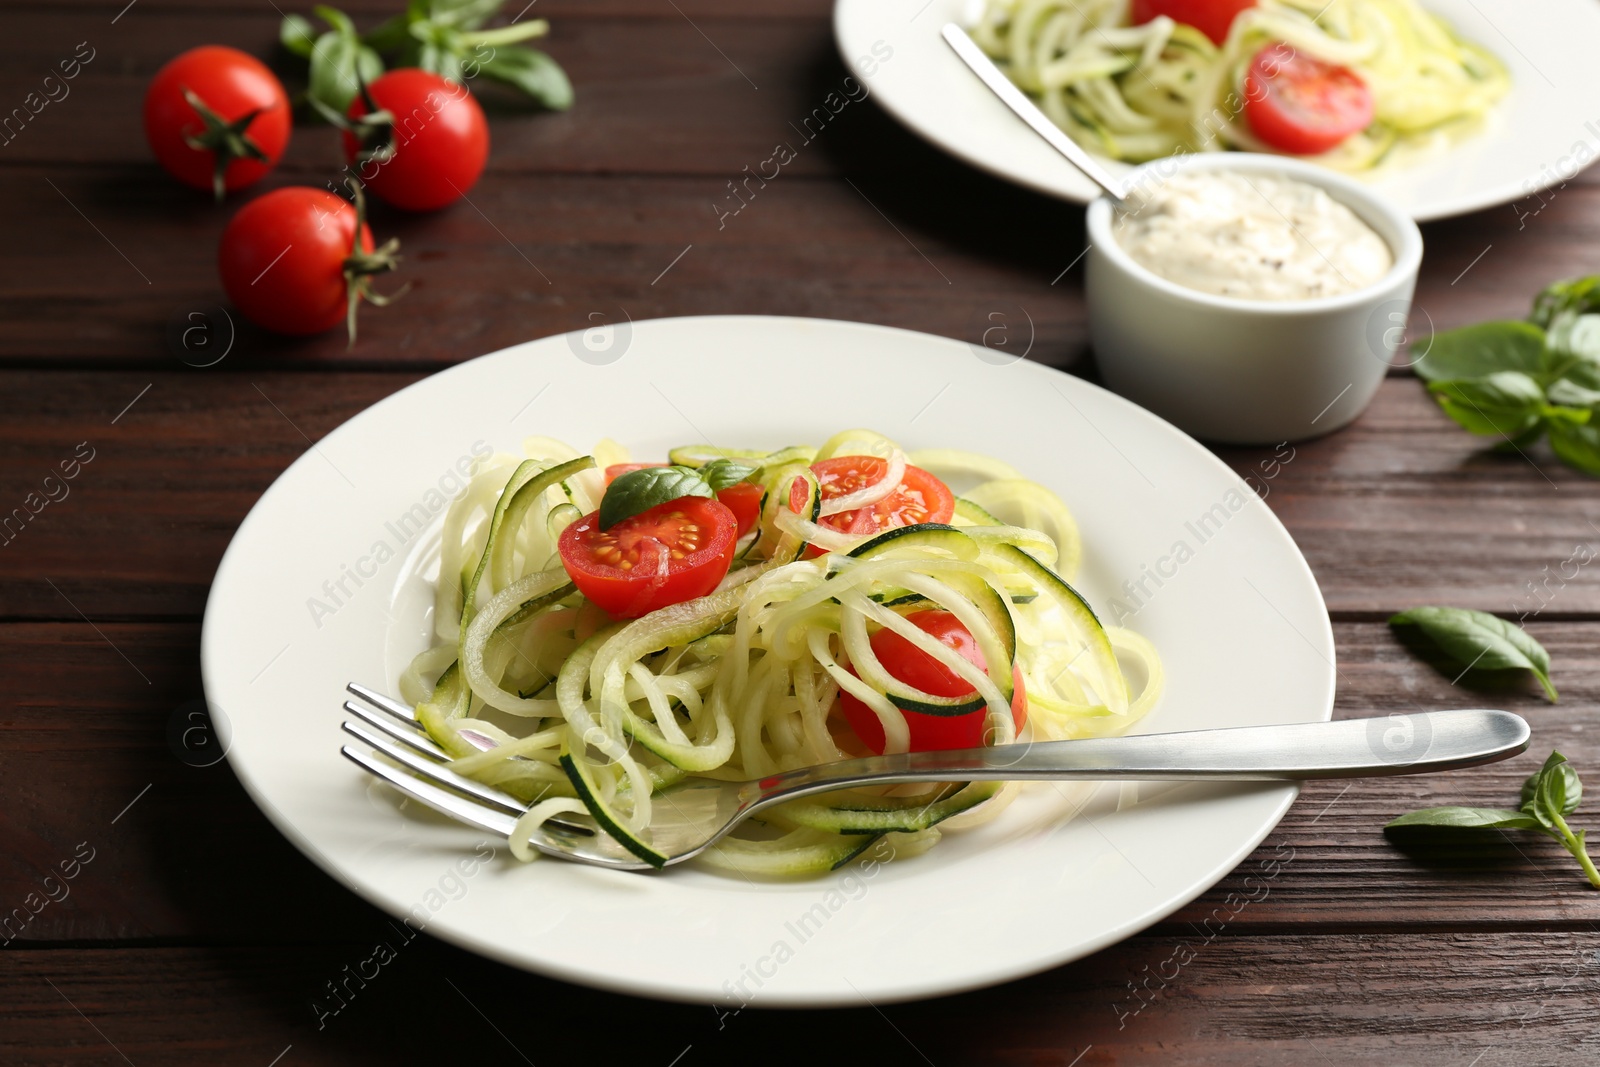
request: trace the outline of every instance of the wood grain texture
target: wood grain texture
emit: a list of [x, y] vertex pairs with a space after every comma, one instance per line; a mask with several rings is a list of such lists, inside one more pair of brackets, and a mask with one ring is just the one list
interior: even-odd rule
[[[762, 1011], [759, 995], [738, 1013], [708, 1005], [671, 1005], [594, 992], [511, 971], [421, 936], [404, 945], [385, 923], [359, 928], [351, 944], [218, 949], [187, 947], [16, 952], [0, 978], [10, 1024], [0, 1032], [0, 1053], [9, 1067], [114, 1063], [215, 1064], [364, 1064], [475, 1062], [503, 1064], [579, 1062], [622, 1040], [630, 1060], [648, 1064], [816, 1064], [820, 1046], [848, 1045], [838, 1062], [1036, 1067], [1161, 1063], [1238, 1067], [1290, 1064], [1402, 1064], [1434, 1067], [1591, 1064], [1600, 1047], [1592, 1022], [1600, 975], [1590, 941], [1571, 934], [1397, 934], [1381, 941], [1365, 935], [1221, 938], [1204, 946], [1176, 937], [1138, 937], [1078, 963], [996, 989], [915, 1004], [885, 1004], [809, 1013]], [[379, 942], [390, 943], [395, 958], [381, 967], [367, 963]], [[340, 1011], [325, 989], [329, 982], [346, 983]]]
[[[899, 326], [976, 342], [997, 312], [1027, 332], [1029, 357], [1058, 366], [1078, 364], [1087, 352], [1081, 209], [1008, 186], [938, 156], [876, 112], [841, 113], [838, 126], [800, 149], [800, 158], [849, 155], [848, 183], [789, 173], [735, 196], [727, 184], [771, 154], [768, 136], [715, 174], [662, 176], [533, 174], [486, 182], [453, 208], [423, 217], [376, 209], [374, 232], [401, 238], [405, 264], [390, 286], [409, 281], [414, 289], [392, 308], [364, 314], [361, 342], [350, 352], [338, 331], [307, 340], [275, 338], [242, 324], [232, 360], [283, 361], [297, 367], [394, 366], [437, 368], [517, 342], [577, 328], [593, 310], [644, 318], [711, 313], [815, 315]], [[151, 167], [18, 166], [0, 167], [0, 239], [32, 253], [0, 260], [0, 317], [12, 325], [0, 335], [0, 361], [56, 365], [169, 364], [168, 323], [224, 301], [214, 266], [215, 248], [233, 209], [190, 196]], [[1573, 187], [1521, 232], [1514, 215], [1498, 210], [1427, 227], [1427, 268], [1418, 290], [1414, 331], [1419, 347], [1436, 331], [1493, 317], [1524, 315], [1533, 294], [1554, 278], [1584, 273], [1600, 229], [1600, 189]], [[1542, 225], [1536, 256], [1515, 251]], [[980, 211], [951, 211], [961, 203], [983, 205]]]
[[[590, 315], [761, 313], [856, 319], [976, 341], [993, 314], [1032, 323], [1029, 357], [1093, 378], [1082, 286], [1082, 211], [1010, 186], [943, 156], [866, 99], [852, 101], [817, 136], [794, 129], [848, 74], [830, 39], [830, 0], [543, 0], [524, 14], [553, 20], [547, 47], [574, 77], [580, 103], [570, 114], [545, 115], [488, 92], [494, 156], [470, 202], [427, 217], [376, 209], [375, 232], [402, 237], [412, 292], [391, 310], [366, 316], [354, 351], [337, 335], [287, 342], [241, 324], [221, 364], [169, 337], [203, 311], [222, 343], [217, 238], [242, 197], [220, 207], [171, 183], [149, 159], [137, 118], [147, 79], [174, 53], [204, 42], [232, 43], [297, 76], [274, 42], [278, 14], [256, 0], [36, 0], [0, 9], [0, 114], [17, 105], [80, 40], [98, 49], [83, 74], [0, 152], [0, 519], [49, 490], [43, 478], [78, 460], [69, 488], [0, 543], [0, 950], [0, 1062], [7, 1064], [551, 1063], [593, 1059], [597, 1030], [641, 1064], [816, 1062], [819, 1040], [842, 1062], [1028, 1065], [1393, 1063], [1448, 1067], [1594, 1063], [1600, 903], [1561, 848], [1538, 836], [1393, 842], [1380, 829], [1396, 813], [1436, 803], [1507, 804], [1542, 755], [1557, 746], [1588, 774], [1600, 765], [1600, 583], [1568, 560], [1600, 539], [1600, 484], [1567, 471], [1542, 447], [1503, 456], [1456, 429], [1401, 370], [1351, 429], [1301, 446], [1274, 478], [1261, 477], [1268, 449], [1221, 449], [1222, 459], [1260, 485], [1310, 561], [1336, 620], [1340, 716], [1476, 705], [1511, 707], [1534, 724], [1532, 752], [1479, 772], [1311, 785], [1260, 849], [1211, 890], [1148, 933], [1078, 963], [997, 989], [929, 1002], [803, 1014], [654, 1004], [529, 977], [420, 936], [334, 1014], [327, 991], [394, 934], [381, 914], [315, 867], [274, 830], [224, 764], [195, 767], [198, 621], [211, 575], [238, 523], [281, 470], [350, 416], [433, 370], [515, 343], [584, 326]], [[1552, 194], [1424, 227], [1427, 251], [1409, 335], [1419, 352], [1435, 330], [1519, 314], [1549, 279], [1591, 272], [1600, 228], [1600, 175], [1585, 174]], [[1562, 704], [1546, 705], [1527, 678], [1469, 676], [1381, 623], [1389, 611], [1432, 601], [1522, 615], [1552, 653]], [[299, 125], [283, 167], [259, 188], [328, 182], [341, 163], [329, 130]], [[799, 150], [777, 179], [730, 189], [784, 141]], [[352, 0], [342, 5], [370, 26], [400, 0]]]
[[[28, 524], [0, 545], [0, 617], [105, 619], [145, 615], [198, 617], [210, 579], [235, 528], [271, 481], [315, 442], [357, 412], [417, 379], [415, 374], [289, 373], [233, 356], [214, 369], [112, 373], [0, 370], [0, 390], [11, 402], [11, 416], [0, 424], [0, 444], [10, 457], [0, 472], [0, 517], [44, 491], [43, 480], [86, 441], [95, 452], [60, 502], [45, 504]], [[1372, 617], [1426, 602], [1474, 607], [1515, 617], [1590, 618], [1600, 612], [1600, 576], [1575, 550], [1600, 548], [1600, 483], [1560, 466], [1542, 445], [1521, 456], [1493, 452], [1442, 416], [1413, 378], [1389, 378], [1365, 417], [1341, 433], [1295, 446], [1293, 457], [1268, 478], [1273, 449], [1226, 449], [1222, 456], [1265, 497], [1306, 554], [1330, 608], [1339, 617]]]
[[[492, 117], [490, 174], [645, 172], [732, 176], [770, 156], [775, 140], [797, 138], [793, 129], [834, 90], [859, 99], [869, 90], [846, 77], [827, 20], [685, 18], [660, 0], [654, 17], [625, 19], [557, 18], [551, 35], [534, 43], [560, 61], [574, 85], [578, 103], [569, 112], [550, 113], [485, 78], [472, 85]], [[113, 28], [72, 11], [54, 10], [29, 17], [30, 32], [0, 39], [0, 117], [41, 89], [42, 79], [80, 51], [88, 60], [72, 80], [48, 88], [53, 97], [24, 125], [0, 128], [0, 163], [127, 165], [157, 173], [142, 131], [142, 100], [150, 79], [173, 55], [202, 43], [219, 43], [242, 49], [269, 61], [291, 93], [305, 88], [306, 64], [277, 46], [278, 15], [268, 5], [253, 5], [221, 20], [204, 8], [173, 11], [154, 21], [129, 18]], [[345, 165], [337, 132], [302, 112], [281, 168], [318, 185]], [[812, 152], [785, 167], [793, 172], [828, 172], [837, 166]], [[865, 107], [856, 99], [840, 115]], [[892, 64], [893, 43], [881, 49]]]
[[[636, 318], [723, 311], [829, 315], [975, 339], [994, 311], [1033, 322], [1032, 357], [1060, 366], [1081, 361], [1086, 349], [1080, 265], [1063, 273], [1084, 248], [1080, 210], [998, 182], [944, 156], [898, 125], [869, 98], [848, 105], [817, 135], [795, 128], [845, 77], [824, 25], [735, 22], [726, 27], [768, 87], [753, 92], [690, 26], [582, 21], [578, 60], [593, 64], [592, 96], [569, 115], [496, 113], [491, 174], [467, 203], [428, 217], [376, 211], [377, 232], [401, 236], [414, 291], [389, 313], [369, 315], [362, 344], [348, 354], [339, 335], [289, 342], [245, 329], [237, 356], [315, 364], [440, 366], [531, 337], [572, 329], [591, 311], [624, 308]], [[148, 160], [136, 117], [144, 80], [173, 49], [162, 28], [188, 18], [179, 35], [226, 27], [235, 43], [266, 49], [271, 19], [222, 20], [199, 12], [174, 12], [86, 67], [71, 95], [0, 149], [0, 240], [28, 245], [34, 255], [0, 260], [0, 317], [18, 324], [0, 335], [0, 360], [153, 363], [169, 357], [162, 333], [168, 321], [220, 302], [212, 251], [231, 210], [175, 185]], [[1590, 267], [1587, 249], [1600, 234], [1593, 181], [1586, 175], [1532, 208], [1509, 206], [1430, 226], [1413, 332], [1420, 346], [1432, 332], [1495, 315], [1520, 315], [1543, 283]], [[32, 85], [28, 71], [50, 64], [47, 40], [72, 38], [79, 12], [29, 18], [58, 30], [0, 38], [0, 92], [20, 98]], [[342, 163], [327, 129], [300, 128], [284, 169], [262, 185], [327, 182]], [[771, 183], [750, 179], [782, 140], [797, 156]]]
[[[735, 0], [607, 0], [537, 0], [538, 6], [506, 0], [498, 24], [535, 18], [559, 19], [602, 18], [723, 18], [757, 20], [790, 19], [824, 20], [831, 14], [833, 0], [767, 0], [756, 5]], [[250, 0], [138, 0], [136, 11], [159, 19], [203, 9], [214, 18], [259, 14], [259, 5]], [[29, 13], [71, 8], [87, 21], [104, 16], [106, 24], [127, 5], [126, 0], [20, 0], [8, 6]], [[345, 0], [337, 6], [354, 18], [359, 29], [365, 31], [404, 6], [392, 0]], [[287, 12], [309, 13], [311, 4], [279, 4]]]
[[[356, 915], [377, 915], [282, 840], [223, 765], [193, 766], [209, 735], [203, 729], [186, 739], [188, 702], [200, 694], [193, 625], [74, 622], [0, 625], [0, 660], [10, 703], [0, 724], [0, 774], [7, 802], [0, 810], [0, 909], [17, 909], [85, 842], [96, 854], [63, 900], [44, 906], [13, 934], [20, 944], [148, 939], [263, 944], [285, 937], [342, 940]], [[1556, 746], [1586, 772], [1600, 765], [1600, 739], [1589, 711], [1600, 696], [1600, 661], [1592, 624], [1534, 624], [1530, 629], [1552, 651], [1564, 703], [1548, 706], [1525, 677], [1473, 676], [1467, 689], [1450, 687], [1456, 670], [1429, 648], [1408, 649], [1381, 624], [1358, 623], [1335, 628], [1341, 675], [1338, 715], [1401, 714], [1434, 707], [1499, 706], [1522, 712], [1535, 727], [1531, 753], [1484, 769], [1423, 777], [1313, 783], [1266, 842], [1230, 876], [1159, 928], [1209, 937], [1264, 931], [1533, 928], [1600, 931], [1600, 898], [1558, 845], [1534, 835], [1389, 841], [1382, 824], [1405, 811], [1437, 804], [1514, 805], [1522, 779]], [[1159, 885], [1161, 856], [1141, 853], [1126, 858]], [[326, 695], [330, 730], [338, 717], [339, 694]], [[282, 900], [316, 901], [315, 907], [280, 908]], [[1381, 901], [1381, 911], [1351, 903]]]

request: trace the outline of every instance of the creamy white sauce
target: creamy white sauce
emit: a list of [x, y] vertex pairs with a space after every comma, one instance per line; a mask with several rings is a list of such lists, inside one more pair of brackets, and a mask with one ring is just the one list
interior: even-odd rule
[[1331, 296], [1364, 288], [1386, 275], [1394, 260], [1387, 243], [1353, 212], [1316, 185], [1268, 173], [1221, 170], [1183, 170], [1153, 187], [1132, 192], [1114, 224], [1115, 239], [1132, 258], [1158, 275], [1184, 287], [1217, 295], [1264, 301], [1297, 300]]

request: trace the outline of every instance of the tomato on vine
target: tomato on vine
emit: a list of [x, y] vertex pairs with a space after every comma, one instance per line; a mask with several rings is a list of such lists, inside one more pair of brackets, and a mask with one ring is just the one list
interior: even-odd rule
[[212, 45], [195, 48], [172, 59], [157, 72], [147, 91], [144, 103], [144, 124], [147, 138], [159, 163], [178, 180], [199, 189], [212, 188], [220, 201], [225, 193], [257, 182], [278, 162], [288, 142], [292, 119], [289, 101], [281, 83], [267, 67], [252, 56], [230, 47]]
[[250, 321], [275, 332], [296, 335], [320, 333], [346, 319], [352, 346], [356, 336], [356, 314], [362, 299], [382, 307], [394, 298], [371, 291], [370, 277], [398, 267], [398, 238], [377, 248], [365, 220], [364, 202], [357, 185], [354, 204], [323, 190], [306, 187], [288, 187], [267, 193], [243, 206], [224, 230], [219, 251], [219, 267], [224, 288], [232, 301]]
[[485, 166], [489, 149], [488, 125], [482, 109], [464, 85], [427, 71], [411, 68], [391, 71], [371, 82], [352, 102], [347, 114], [335, 122], [342, 128], [346, 156], [355, 175], [378, 197], [395, 206], [412, 211], [437, 210], [461, 198], [477, 182]]

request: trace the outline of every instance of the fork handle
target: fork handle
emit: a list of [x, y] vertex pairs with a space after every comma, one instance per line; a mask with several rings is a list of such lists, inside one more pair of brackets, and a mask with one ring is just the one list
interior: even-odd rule
[[926, 781], [1125, 780], [1211, 780], [1278, 781], [1412, 774], [1472, 766], [1509, 758], [1527, 749], [1531, 730], [1522, 718], [1506, 711], [1473, 709], [1435, 711], [1326, 722], [1016, 744], [964, 750], [918, 752], [866, 758], [781, 773], [759, 781], [762, 802], [860, 785]]

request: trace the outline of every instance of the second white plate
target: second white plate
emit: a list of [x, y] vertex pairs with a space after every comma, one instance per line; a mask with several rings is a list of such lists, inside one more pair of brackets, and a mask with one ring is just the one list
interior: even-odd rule
[[[1564, 181], [1600, 154], [1600, 122], [1593, 105], [1600, 95], [1600, 7], [1591, 0], [1422, 0], [1426, 8], [1446, 18], [1462, 35], [1490, 49], [1510, 69], [1513, 89], [1477, 133], [1426, 162], [1376, 178], [1373, 185], [1419, 221], [1448, 217], [1528, 198], [1525, 214], [1543, 206], [1532, 194]], [[938, 33], [946, 22], [969, 24], [973, 0], [835, 0], [835, 35], [846, 64], [859, 74], [861, 57], [871, 58], [873, 74], [865, 80], [874, 98], [910, 129], [956, 157], [1003, 178], [1065, 200], [1084, 203], [1098, 195], [1098, 189], [1021, 122], [961, 63]], [[1114, 173], [1127, 172], [1127, 165], [1107, 160]]]

